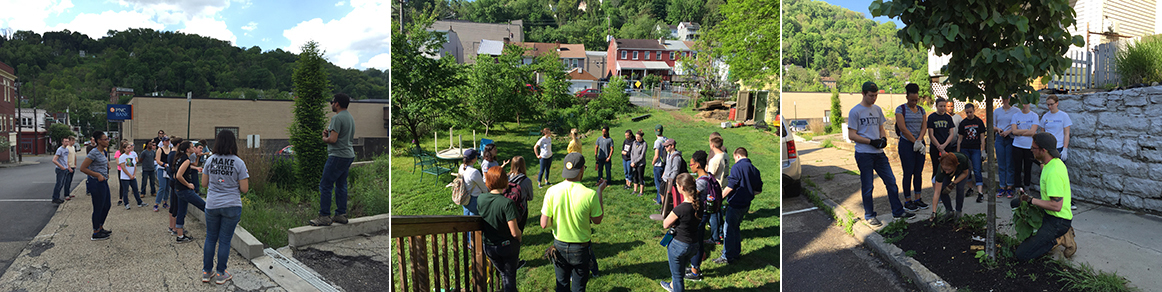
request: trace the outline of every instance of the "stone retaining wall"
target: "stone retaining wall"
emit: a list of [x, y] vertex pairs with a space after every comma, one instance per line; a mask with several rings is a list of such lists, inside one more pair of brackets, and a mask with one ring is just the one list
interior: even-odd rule
[[[1155, 213], [1162, 213], [1162, 85], [1135, 89], [1079, 95], [1059, 95], [1060, 100], [1059, 109], [1068, 113], [1072, 121], [1070, 144], [1067, 163], [1074, 199]], [[1034, 111], [1042, 115], [1047, 111], [1043, 98]], [[1039, 167], [1034, 167], [1034, 174], [1039, 173]], [[1037, 175], [1032, 181], [1037, 184]]]

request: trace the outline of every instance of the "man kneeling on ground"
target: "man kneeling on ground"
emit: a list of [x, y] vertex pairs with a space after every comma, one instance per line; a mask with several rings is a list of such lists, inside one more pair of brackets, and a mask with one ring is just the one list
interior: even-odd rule
[[[1038, 200], [1028, 195], [1021, 195], [1020, 200], [1045, 210], [1045, 215], [1041, 225], [1036, 234], [1028, 238], [1018, 246], [1015, 252], [1016, 258], [1023, 261], [1037, 258], [1051, 251], [1057, 244], [1057, 239], [1070, 231], [1073, 215], [1071, 211], [1071, 192], [1069, 179], [1066, 167], [1060, 159], [1060, 154], [1055, 147], [1057, 138], [1048, 133], [1039, 133], [1034, 135], [1031, 150], [1036, 160], [1042, 163], [1043, 167], [1040, 179], [1041, 195]], [[1067, 249], [1073, 246], [1072, 242], [1066, 244]], [[1050, 147], [1042, 147], [1043, 144]], [[1066, 252], [1071, 255], [1072, 251]]]

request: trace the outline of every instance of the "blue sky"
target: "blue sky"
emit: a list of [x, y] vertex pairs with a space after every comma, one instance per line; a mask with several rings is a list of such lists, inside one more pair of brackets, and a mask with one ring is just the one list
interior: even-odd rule
[[231, 0], [0, 0], [0, 27], [15, 30], [30, 30], [40, 33], [63, 30], [78, 31], [95, 39], [104, 37], [108, 30], [124, 30], [128, 28], [147, 28], [196, 34], [227, 41], [244, 48], [258, 46], [267, 51], [279, 48], [299, 53], [301, 45], [312, 39], [319, 42], [328, 60], [341, 67], [358, 69], [373, 68], [387, 70], [389, 66], [388, 43], [390, 26], [388, 0], [325, 0], [319, 1]]
[[[827, 0], [822, 2], [824, 2], [846, 8], [853, 11], [863, 13], [866, 18], [872, 18], [868, 6], [874, 1], [870, 0]], [[878, 22], [883, 22], [890, 21], [895, 22], [898, 28], [902, 28], [903, 24], [897, 19], [893, 19], [881, 16], [873, 18], [872, 19]]]

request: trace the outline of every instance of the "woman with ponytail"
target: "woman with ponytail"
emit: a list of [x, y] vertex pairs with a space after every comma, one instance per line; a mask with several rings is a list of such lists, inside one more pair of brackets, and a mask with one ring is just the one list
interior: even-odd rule
[[673, 209], [663, 223], [663, 228], [675, 228], [675, 233], [673, 239], [667, 247], [668, 260], [672, 278], [672, 282], [660, 281], [661, 286], [668, 291], [684, 292], [684, 268], [690, 264], [690, 260], [698, 247], [697, 243], [701, 242], [703, 231], [701, 227], [703, 204], [697, 197], [697, 191], [694, 177], [687, 173], [683, 173], [674, 178], [679, 192], [683, 198], [683, 202]]

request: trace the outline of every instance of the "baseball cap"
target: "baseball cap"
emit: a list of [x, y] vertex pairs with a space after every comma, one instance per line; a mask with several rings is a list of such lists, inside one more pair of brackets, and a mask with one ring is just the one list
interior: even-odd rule
[[574, 152], [568, 154], [564, 159], [564, 167], [562, 177], [569, 179], [576, 178], [581, 171], [585, 168], [585, 160], [583, 155], [579, 153]]
[[872, 81], [868, 81], [864, 83], [863, 83], [861, 92], [874, 92], [879, 90], [877, 85], [873, 82]]
[[163, 136], [160, 141], [168, 141], [171, 139], [167, 136]]
[[478, 154], [479, 154], [477, 150], [475, 149], [469, 149], [464, 152], [464, 159], [469, 160], [477, 158]]
[[1053, 135], [1046, 132], [1038, 133], [1033, 136], [1034, 142], [1040, 147], [1046, 150], [1049, 154], [1055, 158], [1061, 158], [1060, 152], [1056, 148], [1057, 143], [1056, 139]]
[[670, 146], [672, 146], [676, 144], [676, 142], [675, 140], [671, 138], [672, 139], [668, 139], [664, 142], [663, 143], [663, 147]]
[[663, 130], [663, 126], [659, 124], [655, 126], [655, 133], [656, 135], [660, 135]]

